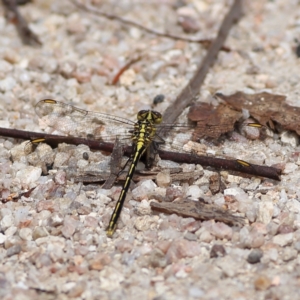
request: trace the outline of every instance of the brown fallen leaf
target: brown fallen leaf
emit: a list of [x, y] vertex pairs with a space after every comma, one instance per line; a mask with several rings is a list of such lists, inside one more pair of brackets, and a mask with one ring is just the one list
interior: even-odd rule
[[291, 106], [286, 103], [286, 96], [282, 95], [271, 94], [266, 92], [255, 94], [246, 94], [242, 92], [238, 92], [234, 94], [226, 96], [220, 93], [216, 94], [217, 97], [223, 100], [237, 110], [247, 109], [252, 117], [258, 121], [261, 125], [268, 126], [275, 130], [274, 125], [279, 124], [283, 130], [288, 130], [294, 131], [300, 136], [300, 124], [299, 120], [300, 112], [300, 108]]
[[236, 122], [242, 117], [242, 113], [240, 111], [232, 109], [231, 107], [227, 105], [222, 103], [216, 107], [206, 103], [199, 103], [199, 104], [192, 106], [188, 114], [188, 118], [192, 121], [197, 122], [197, 125], [195, 129], [194, 135], [197, 139], [206, 137], [215, 139], [219, 138], [223, 134], [232, 131]]

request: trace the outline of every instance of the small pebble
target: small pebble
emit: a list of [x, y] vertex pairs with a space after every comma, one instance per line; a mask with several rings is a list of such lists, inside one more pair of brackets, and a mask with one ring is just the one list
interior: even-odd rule
[[137, 217], [134, 223], [135, 228], [140, 231], [147, 231], [149, 229], [152, 222], [152, 217], [148, 215], [144, 215], [146, 216], [138, 217]]
[[168, 250], [166, 256], [168, 264], [169, 263], [175, 262], [182, 258], [187, 257], [192, 257], [200, 254], [201, 252], [201, 247], [198, 242], [183, 240], [185, 239], [179, 239], [181, 240], [176, 240], [172, 242]]
[[282, 255], [282, 257], [283, 261], [287, 262], [297, 258], [298, 252], [297, 250], [290, 247], [286, 247], [288, 248], [284, 248]]
[[84, 225], [87, 227], [96, 228], [98, 225], [98, 219], [92, 216], [85, 216], [84, 221]]
[[137, 214], [141, 216], [144, 215], [150, 215], [152, 212], [150, 204], [150, 201], [142, 200], [139, 204], [136, 209]]
[[210, 257], [212, 258], [217, 257], [222, 257], [226, 255], [226, 251], [223, 245], [215, 244], [211, 249], [210, 253]]
[[191, 199], [196, 200], [202, 197], [203, 197], [203, 192], [198, 185], [193, 185], [189, 186], [187, 191], [186, 193], [186, 197], [190, 198]]
[[152, 193], [155, 189], [157, 187], [155, 183], [151, 180], [144, 180], [139, 186], [132, 190], [132, 195], [134, 199], [138, 201], [142, 201], [143, 199], [148, 198], [148, 194]]
[[0, 233], [0, 244], [3, 244], [6, 240], [7, 238], [4, 234]]
[[198, 21], [198, 17], [196, 11], [191, 7], [187, 6], [183, 6], [177, 9], [178, 18], [178, 22], [182, 27], [185, 32], [190, 33], [194, 33], [200, 30], [200, 25]]
[[77, 213], [80, 215], [87, 215], [91, 213], [92, 211], [93, 210], [89, 207], [85, 206], [81, 206], [77, 209]]
[[32, 229], [28, 228], [21, 228], [19, 232], [19, 235], [23, 240], [30, 241], [32, 240]]
[[4, 78], [6, 79], [0, 80], [0, 91], [3, 92], [7, 92], [11, 90], [15, 87], [17, 83], [15, 79], [11, 77], [7, 76], [9, 77]]
[[161, 187], [165, 187], [165, 188], [169, 186], [170, 186], [171, 182], [170, 172], [169, 170], [165, 170], [163, 171], [158, 173], [156, 177], [156, 181], [158, 186]]
[[77, 298], [81, 296], [81, 295], [85, 290], [87, 286], [87, 283], [83, 281], [76, 282], [76, 285], [72, 288], [70, 289], [68, 293], [68, 297], [73, 298]]
[[299, 253], [300, 251], [300, 241], [296, 241], [298, 242], [295, 242], [294, 247]]
[[196, 241], [197, 240], [197, 236], [194, 234], [190, 232], [187, 232], [184, 236], [185, 239], [191, 241]]
[[253, 127], [246, 124], [252, 123], [256, 123], [255, 122], [252, 118], [245, 120], [241, 125], [239, 129], [240, 129], [240, 133], [248, 139], [253, 140], [255, 140], [259, 138], [260, 136], [260, 129], [256, 127]]
[[220, 239], [224, 239], [231, 240], [232, 235], [233, 233], [232, 228], [225, 224], [226, 223], [219, 222], [215, 222], [217, 223], [213, 223], [210, 228], [210, 233], [216, 237]]
[[272, 249], [268, 249], [265, 254], [264, 257], [269, 258], [271, 261], [275, 262], [279, 262], [278, 261], [279, 254], [277, 249], [275, 248], [270, 248]]
[[136, 78], [136, 74], [134, 70], [133, 69], [129, 69], [125, 71], [121, 76], [119, 82], [120, 80], [120, 84], [127, 87], [132, 85], [135, 82]]
[[65, 171], [61, 170], [58, 170], [55, 175], [55, 179], [54, 177], [56, 183], [62, 185], [64, 185], [66, 181], [66, 175]]
[[200, 289], [202, 288], [195, 287], [191, 287], [189, 290], [189, 296], [196, 299], [202, 299], [200, 298], [204, 297], [205, 294], [204, 290]]
[[166, 191], [166, 195], [165, 200], [167, 202], [171, 202], [175, 200], [177, 198], [183, 198], [184, 194], [184, 193], [181, 187], [174, 187], [170, 186], [172, 187], [167, 187]]
[[95, 270], [99, 271], [103, 269], [105, 266], [110, 264], [112, 260], [110, 256], [108, 254], [104, 253], [98, 253], [94, 258], [89, 261], [89, 267], [91, 270]]
[[22, 169], [17, 172], [16, 177], [20, 179], [24, 182], [24, 184], [28, 185], [32, 183], [35, 183], [40, 177], [42, 173], [42, 169], [39, 167], [27, 166], [27, 167]]
[[62, 214], [54, 212], [51, 216], [49, 220], [50, 225], [55, 227], [63, 224], [63, 219], [64, 221]]
[[285, 167], [283, 171], [283, 174], [288, 174], [294, 172], [296, 169], [297, 171], [298, 166], [294, 163], [290, 162], [288, 163], [287, 164], [286, 162]]
[[37, 257], [34, 261], [36, 266], [38, 269], [44, 267], [49, 267], [52, 263], [52, 261], [50, 255], [47, 253], [41, 253], [41, 254], [37, 256]]
[[271, 285], [271, 281], [267, 276], [263, 275], [259, 275], [255, 280], [254, 282], [254, 286], [256, 290], [261, 290], [259, 291], [267, 290]]
[[150, 255], [149, 260], [150, 265], [154, 268], [164, 268], [167, 264], [167, 262], [166, 255], [159, 249], [156, 248], [152, 250]]
[[264, 224], [268, 224], [272, 219], [273, 214], [274, 210], [274, 206], [273, 202], [269, 201], [265, 201], [267, 202], [260, 202], [258, 206], [258, 209], [257, 222], [260, 222]]
[[287, 224], [282, 224], [278, 227], [277, 234], [283, 234], [292, 233], [294, 231], [292, 226]]
[[191, 221], [193, 222], [189, 222], [184, 225], [183, 226], [183, 230], [187, 230], [189, 232], [195, 233], [201, 226], [201, 222], [199, 221]]
[[33, 230], [32, 235], [33, 240], [35, 240], [39, 238], [44, 237], [48, 235], [49, 235], [49, 234], [45, 228], [43, 227], [37, 227]]
[[222, 257], [218, 257], [216, 260], [216, 264], [222, 271], [224, 275], [224, 276], [233, 278], [239, 271], [242, 266], [242, 261], [237, 259], [237, 257], [233, 257], [229, 255], [226, 255]]
[[0, 226], [2, 231], [5, 231], [6, 230], [14, 224], [14, 217], [10, 214], [8, 214], [4, 216], [0, 222]]
[[249, 254], [247, 258], [247, 261], [252, 264], [254, 264], [260, 262], [260, 258], [261, 259], [263, 255], [263, 251], [262, 251], [259, 249], [256, 249], [252, 250]]
[[60, 63], [59, 68], [59, 70], [60, 74], [66, 78], [70, 78], [75, 70], [76, 70], [77, 64], [76, 66], [76, 62], [72, 61], [70, 61], [66, 60], [66, 61]]
[[62, 229], [61, 230], [62, 233], [66, 238], [70, 238], [75, 232], [77, 228], [79, 222], [73, 218], [69, 216], [66, 216], [64, 220]]
[[[213, 235], [207, 230], [206, 230], [202, 232], [201, 233], [199, 237], [199, 240], [202, 242], [209, 243], [213, 240], [215, 239]], [[196, 233], [197, 235], [197, 232]]]
[[293, 233], [288, 233], [286, 234], [279, 234], [273, 237], [273, 243], [280, 245], [282, 247], [289, 245], [293, 242]]
[[6, 253], [7, 257], [14, 256], [12, 255], [19, 254], [21, 251], [21, 246], [19, 245], [13, 245], [12, 247], [8, 248]]
[[297, 147], [299, 144], [299, 136], [294, 132], [289, 131], [285, 131], [280, 134], [281, 140], [283, 143], [291, 145], [293, 147]]
[[120, 240], [116, 245], [116, 249], [120, 252], [122, 253], [127, 252], [131, 252], [133, 245], [132, 241], [126, 240]]

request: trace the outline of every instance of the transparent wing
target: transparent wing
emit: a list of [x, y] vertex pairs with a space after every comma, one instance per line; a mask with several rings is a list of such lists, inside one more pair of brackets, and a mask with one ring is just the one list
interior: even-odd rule
[[[231, 132], [237, 129], [244, 135], [243, 131], [244, 131], [246, 127], [248, 132], [250, 128], [259, 132], [251, 135], [259, 136], [260, 134], [259, 126], [250, 125], [239, 121], [232, 121], [230, 122], [221, 124], [215, 124], [211, 121], [210, 124], [205, 123], [197, 122], [197, 124], [192, 125], [176, 123], [174, 124], [163, 124], [157, 126], [157, 132], [155, 140], [159, 144], [159, 148], [163, 150], [179, 152], [196, 152], [202, 155], [206, 153], [202, 152], [208, 148], [204, 145], [199, 143], [201, 138], [209, 138], [215, 141], [219, 139], [223, 134]], [[160, 138], [162, 132], [167, 132], [167, 137], [163, 139], [161, 137]], [[166, 143], [161, 143], [162, 139]]]
[[233, 122], [226, 124], [223, 123], [222, 125], [218, 124], [202, 124], [198, 121], [197, 124], [191, 125], [182, 124], [178, 123], [172, 124], [162, 124], [157, 127], [157, 134], [161, 136], [161, 132], [167, 132], [167, 135], [174, 135], [178, 133], [185, 133], [192, 137], [193, 140], [196, 141], [202, 138], [207, 138], [218, 139], [221, 135], [229, 132], [234, 130], [235, 126], [235, 122]]
[[[80, 109], [72, 105], [50, 99], [45, 99], [37, 103], [35, 108], [36, 112], [40, 119], [53, 129], [71, 136], [88, 138], [106, 142], [110, 142], [114, 143], [117, 137], [121, 144], [132, 144], [132, 134], [135, 122], [123, 118], [97, 112], [93, 112]], [[200, 138], [206, 137], [217, 138], [224, 133], [234, 129], [234, 123], [222, 124], [202, 124], [198, 122], [197, 125], [181, 124], [161, 124], [156, 126], [156, 134], [153, 140], [159, 144], [159, 148], [169, 151], [186, 152], [191, 151], [183, 146], [191, 140], [199, 142]], [[167, 138], [162, 138], [161, 132], [167, 132]]]
[[36, 105], [35, 110], [41, 121], [45, 123], [50, 127], [58, 131], [66, 134], [72, 136], [95, 139], [106, 142], [114, 142], [117, 136], [121, 140], [130, 140], [132, 129], [133, 131], [134, 122], [126, 119], [106, 114], [95, 112], [87, 111], [65, 103], [50, 99], [40, 100]]
[[[160, 143], [160, 140], [165, 140], [166, 144], [161, 144], [160, 148], [165, 150], [172, 151], [171, 147], [168, 145], [172, 144], [175, 152], [176, 151], [183, 150], [183, 146], [190, 141], [194, 141], [199, 142], [200, 139], [204, 137], [210, 137], [214, 136], [214, 138], [218, 138], [223, 132], [219, 125], [202, 126], [196, 125], [191, 125], [181, 124], [175, 123], [177, 124], [162, 124], [157, 127], [157, 135], [155, 141]], [[166, 132], [167, 134], [165, 139], [160, 138], [162, 132]]]

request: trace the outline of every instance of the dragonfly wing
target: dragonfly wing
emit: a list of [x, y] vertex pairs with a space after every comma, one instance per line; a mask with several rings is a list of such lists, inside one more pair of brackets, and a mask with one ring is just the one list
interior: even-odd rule
[[[218, 136], [221, 135], [224, 129], [218, 125], [201, 126], [197, 124], [198, 125], [190, 125], [182, 123], [173, 124], [164, 124], [157, 126], [157, 133], [155, 138], [155, 142], [157, 142], [159, 149], [168, 151], [172, 152], [191, 153], [197, 153], [202, 155], [206, 155], [206, 146], [199, 143], [200, 139], [207, 135], [210, 136], [210, 131], [214, 131], [214, 134], [219, 133]], [[165, 143], [161, 143], [158, 141], [162, 140], [159, 133], [164, 131], [168, 133], [164, 139]]]
[[60, 132], [73, 136], [89, 138], [107, 142], [114, 142], [117, 136], [121, 140], [130, 140], [131, 134], [134, 124], [132, 121], [111, 115], [88, 111], [81, 109], [69, 104], [49, 99], [45, 99], [37, 103], [35, 109], [42, 122], [46, 123], [50, 127]]

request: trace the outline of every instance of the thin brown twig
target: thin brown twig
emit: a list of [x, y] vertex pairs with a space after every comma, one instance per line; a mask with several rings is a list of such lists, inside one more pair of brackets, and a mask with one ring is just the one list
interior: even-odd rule
[[3, 5], [6, 11], [6, 17], [8, 20], [13, 22], [16, 27], [18, 33], [24, 45], [37, 46], [41, 45], [41, 43], [37, 36], [36, 36], [28, 26], [27, 22], [21, 14], [18, 9], [18, 4], [26, 4], [28, 1], [6, 0], [2, 0]]
[[[175, 121], [185, 108], [191, 105], [194, 100], [199, 93], [202, 84], [210, 68], [215, 61], [218, 53], [221, 49], [223, 44], [226, 39], [233, 24], [241, 17], [242, 13], [242, 0], [235, 0], [230, 9], [228, 13], [223, 20], [216, 38], [209, 48], [205, 57], [200, 65], [197, 70], [195, 74], [185, 87], [177, 97], [174, 103], [171, 104], [166, 110], [163, 116], [164, 123], [174, 123]], [[166, 135], [167, 133], [166, 131], [159, 134]]]
[[[233, 159], [224, 159], [213, 157], [204, 156], [185, 153], [178, 153], [160, 150], [158, 147], [158, 153], [161, 159], [171, 160], [177, 162], [182, 163], [199, 164], [203, 166], [210, 166], [214, 168], [235, 171], [242, 173], [269, 178], [276, 180], [280, 180], [281, 170], [273, 167], [263, 166], [253, 164], [249, 164], [245, 162]], [[91, 148], [89, 149], [106, 151], [111, 153], [114, 147], [113, 143], [100, 142], [97, 140], [81, 138], [82, 137], [62, 136], [49, 134], [36, 132], [32, 132], [14, 129], [4, 128], [0, 128], [0, 136], [3, 136], [17, 138], [28, 140], [37, 139], [45, 139], [44, 142], [55, 148], [60, 143], [75, 144], [73, 145], [85, 144]], [[124, 155], [131, 157], [132, 152], [132, 147], [124, 147]]]
[[[120, 22], [129, 26], [135, 27], [140, 29], [151, 34], [158, 36], [170, 38], [170, 39], [181, 40], [191, 43], [198, 43], [203, 44], [204, 47], [207, 48], [211, 45], [212, 41], [213, 40], [207, 39], [195, 39], [187, 37], [175, 35], [176, 34], [165, 33], [146, 27], [141, 24], [121, 17], [116, 15], [104, 12], [89, 4], [83, 4], [78, 1], [78, 0], [74, 0], [73, 4], [82, 9], [98, 16], [99, 16], [112, 20], [116, 20]], [[231, 50], [227, 47], [222, 45], [222, 50], [228, 52]]]
[[140, 55], [136, 56], [138, 57], [133, 58], [126, 63], [118, 72], [114, 77], [112, 81], [112, 85], [116, 85], [118, 83], [119, 79], [124, 72], [132, 65], [140, 60], [141, 60], [142, 56]]
[[215, 205], [209, 204], [205, 204], [197, 201], [189, 200], [182, 200], [184, 201], [172, 202], [167, 202], [159, 203], [152, 201], [150, 204], [151, 208], [156, 211], [170, 214], [174, 213], [184, 217], [192, 217], [196, 219], [205, 220], [211, 220], [213, 219], [217, 221], [222, 222], [233, 225], [239, 226], [243, 226], [245, 223], [245, 218], [231, 214], [230, 212]]

